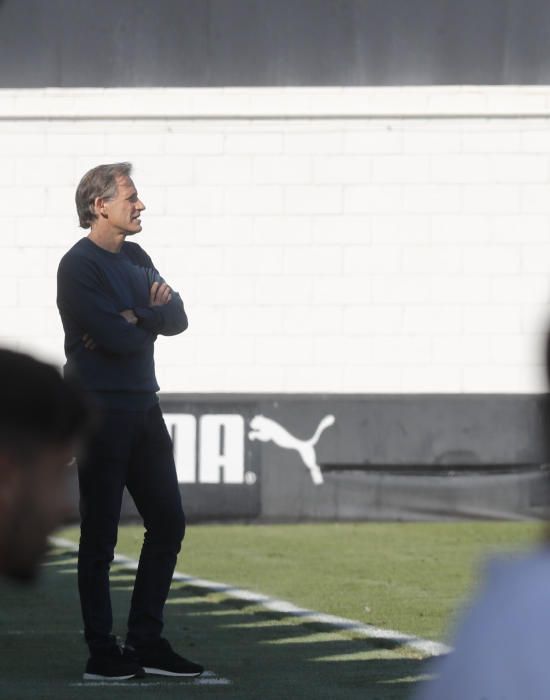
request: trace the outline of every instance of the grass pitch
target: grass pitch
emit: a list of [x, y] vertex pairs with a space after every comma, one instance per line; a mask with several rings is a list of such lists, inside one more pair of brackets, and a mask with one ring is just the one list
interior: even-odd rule
[[[31, 698], [163, 698], [267, 700], [284, 697], [341, 700], [363, 699], [382, 700], [408, 698], [412, 685], [427, 672], [422, 655], [388, 641], [359, 638], [352, 632], [340, 632], [318, 622], [308, 622], [181, 582], [174, 582], [166, 609], [166, 635], [180, 652], [205, 664], [213, 674], [201, 682], [154, 678], [109, 687], [80, 681], [87, 654], [82, 640], [74, 551], [55, 550], [49, 554], [40, 583], [27, 589], [1, 584], [0, 629], [3, 662], [0, 677], [0, 696], [15, 700]], [[190, 526], [177, 570], [268, 594], [304, 607], [434, 639], [442, 639], [456, 610], [475, 584], [479, 563], [486, 553], [529, 547], [540, 537], [540, 525], [529, 523], [362, 524]], [[118, 563], [112, 569], [112, 591], [116, 633], [123, 635], [134, 573]], [[144, 530], [140, 526], [121, 527], [118, 552], [137, 559]], [[78, 533], [73, 527], [58, 534], [76, 541]]]

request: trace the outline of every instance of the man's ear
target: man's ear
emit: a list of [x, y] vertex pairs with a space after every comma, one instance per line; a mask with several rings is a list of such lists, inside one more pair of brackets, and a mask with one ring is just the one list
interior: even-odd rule
[[107, 200], [101, 197], [96, 197], [94, 201], [94, 208], [95, 212], [98, 216], [102, 216], [103, 218], [107, 218], [106, 204]]

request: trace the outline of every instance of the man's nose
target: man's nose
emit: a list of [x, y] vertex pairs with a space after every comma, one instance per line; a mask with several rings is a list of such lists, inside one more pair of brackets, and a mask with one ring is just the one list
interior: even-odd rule
[[141, 200], [138, 200], [137, 208], [141, 211], [143, 211], [147, 208]]

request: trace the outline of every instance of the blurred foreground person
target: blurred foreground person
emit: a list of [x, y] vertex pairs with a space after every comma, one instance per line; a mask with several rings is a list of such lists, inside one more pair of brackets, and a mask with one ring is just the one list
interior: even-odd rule
[[[461, 616], [452, 643], [455, 651], [435, 661], [431, 670], [436, 674], [436, 679], [420, 684], [414, 696], [415, 700], [547, 700], [550, 696], [550, 665], [549, 661], [550, 637], [550, 530], [547, 530], [546, 542], [532, 553], [497, 557], [487, 565], [483, 582], [477, 596]], [[546, 459], [548, 463], [548, 442], [550, 437], [549, 398], [547, 394], [545, 403]], [[547, 339], [546, 363], [547, 373], [550, 377], [550, 335]]]
[[47, 545], [47, 537], [68, 513], [67, 490], [67, 477], [71, 470], [70, 463], [89, 420], [89, 411], [80, 392], [61, 377], [54, 367], [19, 353], [0, 348], [0, 384], [2, 395], [0, 406], [0, 574], [19, 581], [34, 580]]

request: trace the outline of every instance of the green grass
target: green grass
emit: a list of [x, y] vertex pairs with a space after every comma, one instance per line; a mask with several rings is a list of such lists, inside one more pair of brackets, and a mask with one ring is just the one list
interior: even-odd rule
[[[178, 562], [178, 570], [198, 576], [237, 585], [288, 600], [302, 606], [425, 637], [441, 639], [458, 604], [471, 590], [480, 564], [487, 553], [527, 547], [539, 537], [540, 525], [533, 523], [495, 523], [461, 522], [456, 523], [386, 523], [274, 525], [209, 525], [189, 527], [184, 546]], [[138, 558], [143, 532], [140, 527], [124, 527], [119, 534], [119, 550], [132, 557]], [[74, 540], [79, 535], [72, 529], [65, 534]]]
[[[0, 584], [0, 636], [3, 657], [0, 696], [11, 700], [93, 698], [167, 698], [249, 700], [274, 700], [283, 697], [340, 700], [405, 700], [414, 684], [426, 671], [425, 661], [416, 653], [395, 645], [340, 632], [319, 623], [307, 622], [175, 581], [166, 610], [166, 634], [183, 654], [202, 662], [231, 685], [210, 686], [169, 679], [149, 680], [116, 688], [79, 684], [87, 653], [82, 640], [74, 552], [54, 550], [48, 558], [40, 584], [29, 588]], [[249, 526], [190, 526], [177, 570], [274, 595], [302, 606], [432, 638], [441, 638], [452, 614], [474, 585], [478, 563], [484, 553], [530, 546], [540, 535], [538, 525], [526, 523], [456, 523], [448, 524], [356, 524]], [[123, 635], [134, 575], [119, 564], [112, 569], [112, 592], [116, 633]], [[142, 537], [141, 527], [121, 527], [118, 551], [137, 558]], [[77, 532], [73, 527], [58, 534], [76, 540]]]

